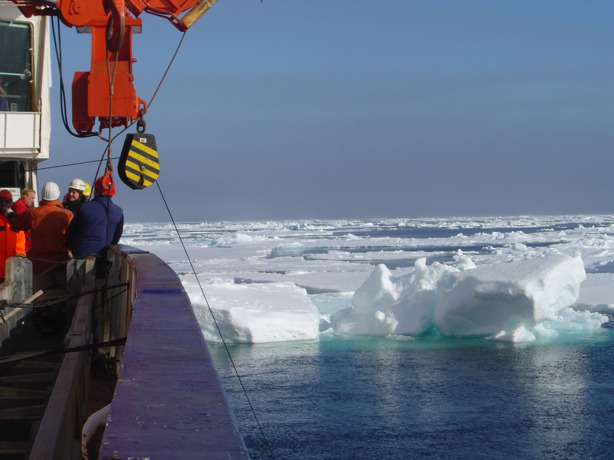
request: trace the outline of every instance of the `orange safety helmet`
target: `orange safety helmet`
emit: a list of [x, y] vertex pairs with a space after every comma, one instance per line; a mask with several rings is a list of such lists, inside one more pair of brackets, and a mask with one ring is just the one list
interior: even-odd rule
[[101, 194], [109, 196], [113, 196], [115, 193], [115, 185], [109, 176], [105, 175], [105, 176], [100, 177], [96, 180], [94, 184], [94, 188]]

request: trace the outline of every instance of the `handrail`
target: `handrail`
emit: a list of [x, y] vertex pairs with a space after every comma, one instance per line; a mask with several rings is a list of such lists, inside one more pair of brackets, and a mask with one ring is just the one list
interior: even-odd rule
[[[89, 382], [90, 356], [88, 352], [82, 351], [65, 355], [36, 435], [30, 450], [28, 460], [73, 459], [80, 458], [80, 429], [85, 420], [85, 407]], [[65, 342], [67, 347], [78, 347], [92, 342], [92, 306], [95, 296], [93, 292], [94, 283], [93, 276], [94, 259], [90, 257], [85, 260], [77, 260], [71, 261], [72, 282], [74, 283], [74, 277], [78, 277], [82, 292], [91, 292], [80, 297], [77, 303], [72, 323]]]

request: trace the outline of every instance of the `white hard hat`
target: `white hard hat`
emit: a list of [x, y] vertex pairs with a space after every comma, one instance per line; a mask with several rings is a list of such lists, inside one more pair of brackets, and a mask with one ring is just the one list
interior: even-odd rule
[[82, 192], [86, 189], [85, 184], [81, 179], [76, 178], [71, 181], [68, 187], [70, 189], [71, 189], [77, 190]]
[[52, 201], [56, 200], [60, 197], [60, 192], [59, 188], [57, 184], [53, 182], [48, 182], [44, 184], [41, 195], [42, 200]]

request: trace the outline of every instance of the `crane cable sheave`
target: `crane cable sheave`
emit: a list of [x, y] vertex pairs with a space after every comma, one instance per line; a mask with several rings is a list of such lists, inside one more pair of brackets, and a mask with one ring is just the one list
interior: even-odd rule
[[[125, 6], [133, 13], [135, 17], [140, 15], [144, 11], [151, 14], [167, 18], [178, 30], [185, 31], [188, 29], [218, 1], [216, 0], [176, 0], [172, 1], [166, 0], [102, 0], [106, 3], [112, 3], [116, 5], [118, 11], [123, 11], [125, 15]], [[178, 14], [188, 11], [181, 19]]]
[[[165, 17], [180, 31], [186, 31], [215, 4], [218, 0], [186, 0], [182, 3], [178, 1], [172, 2], [165, 0], [150, 0], [143, 2], [137, 2], [133, 0], [128, 0], [128, 7], [137, 17], [143, 10], [152, 14]], [[103, 6], [105, 11], [109, 15], [106, 29], [107, 43], [107, 47], [110, 52], [117, 52], [121, 46], [124, 37], [125, 29], [126, 0], [103, 0]], [[181, 12], [189, 10], [182, 18], [177, 17], [177, 12]], [[141, 7], [142, 4], [148, 5], [143, 9]], [[140, 7], [134, 7], [137, 3]]]

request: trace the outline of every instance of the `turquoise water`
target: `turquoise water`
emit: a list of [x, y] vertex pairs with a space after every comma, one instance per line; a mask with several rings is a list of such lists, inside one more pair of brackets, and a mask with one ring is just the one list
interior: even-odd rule
[[583, 458], [611, 458], [614, 451], [614, 330], [604, 328], [590, 336], [567, 336], [550, 343], [509, 344], [479, 339], [384, 337], [351, 337], [323, 336], [320, 341], [230, 346], [230, 351], [262, 429], [261, 433], [223, 348], [212, 345], [211, 351], [252, 459], [378, 459], [437, 458]]

